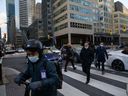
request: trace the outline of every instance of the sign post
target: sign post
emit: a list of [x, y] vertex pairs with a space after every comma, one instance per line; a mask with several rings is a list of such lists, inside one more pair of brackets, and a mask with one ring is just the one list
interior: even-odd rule
[[0, 85], [4, 84], [3, 83], [2, 76], [2, 58], [0, 58]]

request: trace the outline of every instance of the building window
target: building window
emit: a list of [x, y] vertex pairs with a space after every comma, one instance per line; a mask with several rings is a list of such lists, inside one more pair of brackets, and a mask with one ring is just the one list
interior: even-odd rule
[[76, 14], [70, 13], [70, 18], [73, 19], [77, 20], [84, 21], [92, 22], [93, 20], [93, 18], [89, 16], [83, 16]]
[[92, 25], [79, 23], [74, 22], [70, 22], [70, 27], [78, 28], [87, 29], [92, 29]]
[[99, 2], [102, 2], [102, 0], [99, 0]]
[[66, 19], [67, 19], [67, 14], [64, 14], [64, 15], [55, 20], [54, 19], [54, 24], [56, 24]]
[[65, 11], [67, 10], [67, 6], [65, 6], [53, 14], [53, 17], [55, 17], [59, 15]]
[[60, 25], [56, 27], [55, 27], [54, 31], [58, 31], [68, 27], [68, 23], [67, 22], [65, 23]]

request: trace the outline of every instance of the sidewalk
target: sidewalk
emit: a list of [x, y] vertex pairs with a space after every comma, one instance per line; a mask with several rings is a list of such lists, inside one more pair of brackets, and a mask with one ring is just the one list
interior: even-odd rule
[[22, 86], [18, 86], [14, 83], [14, 79], [19, 72], [17, 70], [10, 68], [4, 67], [2, 68], [3, 76], [3, 85], [0, 85], [0, 96], [24, 96], [24, 89], [25, 89], [23, 85]]

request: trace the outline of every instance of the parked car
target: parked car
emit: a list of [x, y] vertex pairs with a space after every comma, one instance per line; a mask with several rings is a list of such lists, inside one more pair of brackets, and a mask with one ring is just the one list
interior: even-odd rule
[[21, 53], [22, 53], [26, 51], [22, 48], [18, 48], [17, 47], [16, 52]]
[[122, 49], [124, 50], [120, 50], [112, 51], [108, 52], [109, 57], [107, 61], [105, 62], [113, 68], [113, 69], [121, 71], [126, 70], [128, 70], [128, 49]]

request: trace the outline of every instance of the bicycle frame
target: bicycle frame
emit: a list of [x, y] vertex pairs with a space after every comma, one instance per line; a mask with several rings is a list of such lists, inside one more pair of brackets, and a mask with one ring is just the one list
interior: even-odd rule
[[23, 83], [25, 86], [25, 91], [24, 96], [30, 96], [30, 93], [29, 82], [25, 82]]

